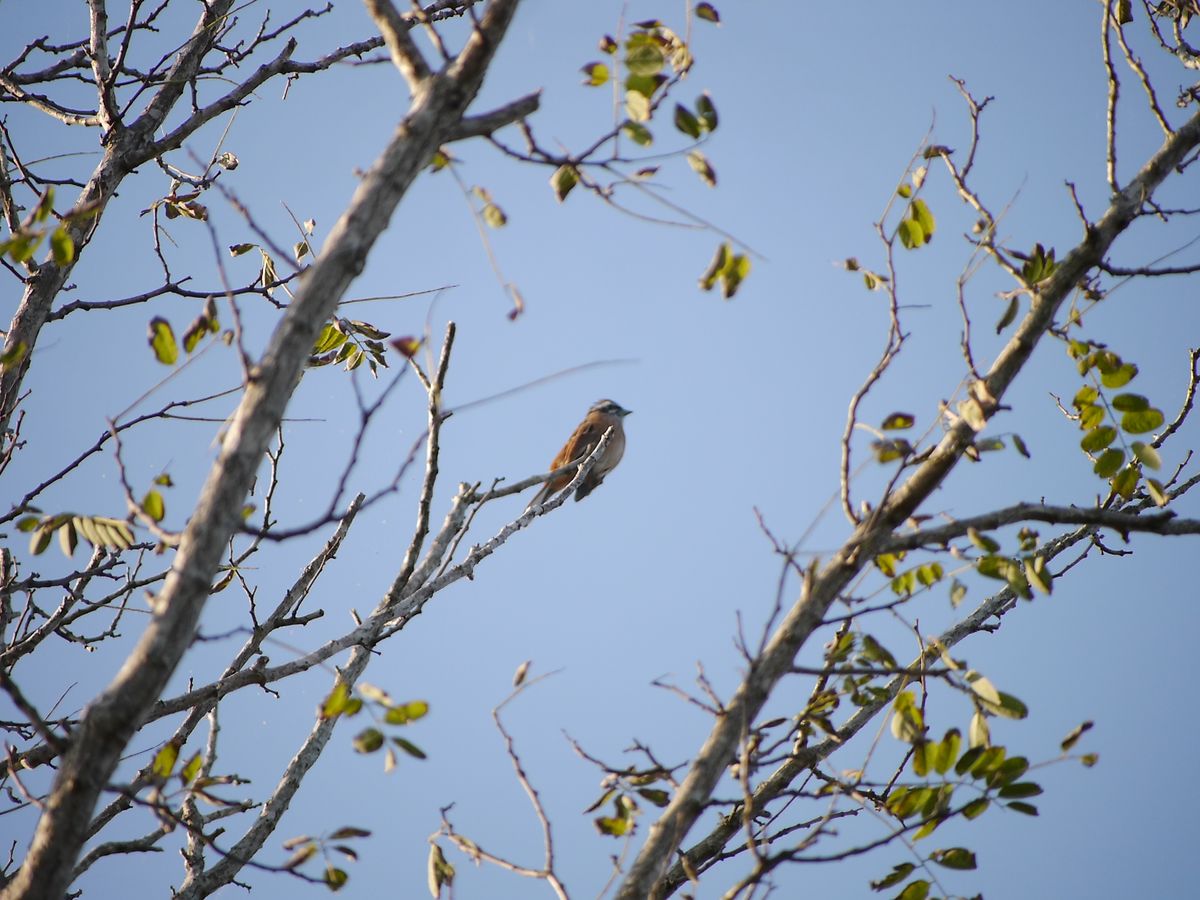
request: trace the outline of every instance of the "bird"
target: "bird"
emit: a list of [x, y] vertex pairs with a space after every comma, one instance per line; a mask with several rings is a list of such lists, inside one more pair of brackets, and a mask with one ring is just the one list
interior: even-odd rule
[[[623, 418], [632, 412], [609, 399], [601, 399], [592, 405], [587, 414], [555, 457], [550, 466], [552, 471], [582, 460], [590, 454], [610, 426], [614, 430], [603, 453], [594, 463], [575, 491], [575, 500], [579, 501], [591, 493], [620, 462], [625, 448]], [[545, 501], [568, 484], [574, 476], [574, 472], [568, 472], [548, 480], [527, 506], [527, 510]]]

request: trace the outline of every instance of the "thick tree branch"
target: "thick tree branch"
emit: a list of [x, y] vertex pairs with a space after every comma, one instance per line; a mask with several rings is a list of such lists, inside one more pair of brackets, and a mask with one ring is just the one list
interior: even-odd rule
[[[712, 730], [668, 807], [651, 828], [645, 843], [620, 886], [617, 897], [628, 900], [663, 896], [661, 879], [672, 862], [675, 851], [704, 809], [734, 752], [737, 742], [759, 713], [777, 682], [789, 672], [796, 654], [822, 622], [830, 606], [890, 537], [893, 530], [906, 520], [949, 474], [977, 433], [964, 418], [954, 423], [924, 463], [861, 525], [823, 568], [809, 570], [800, 596], [749, 671]], [[1052, 323], [1054, 315], [1089, 270], [1099, 264], [1114, 241], [1137, 216], [1166, 176], [1200, 143], [1200, 116], [1199, 112], [1169, 138], [1131, 182], [1115, 197], [1105, 214], [1046, 280], [1031, 287], [1031, 308], [982, 381], [973, 385], [970, 394], [986, 421], [999, 409], [1000, 401]]]
[[[59, 900], [67, 886], [95, 805], [130, 737], [145, 717], [192, 640], [224, 548], [240, 524], [240, 510], [270, 440], [279, 425], [322, 323], [333, 313], [407, 189], [459, 122], [480, 88], [487, 67], [514, 14], [518, 0], [493, 0], [461, 53], [446, 70], [432, 77], [417, 95], [387, 148], [365, 175], [347, 209], [332, 230], [324, 250], [286, 310], [261, 360], [250, 373], [250, 382], [226, 432], [219, 457], [206, 482], [157, 601], [151, 622], [112, 683], [87, 709], [64, 758], [26, 860], [0, 897]], [[215, 2], [208, 7], [168, 81], [138, 123], [160, 121], [189, 80], [185, 61], [197, 64], [202, 56], [200, 34], [215, 34], [229, 4]], [[55, 266], [57, 286], [45, 296], [38, 323], [39, 328], [66, 272]], [[304, 770], [313, 760], [300, 754], [293, 764]], [[312, 738], [319, 743], [325, 723], [319, 723]], [[352, 656], [352, 668], [366, 652]]]
[[968, 518], [961, 519], [946, 525], [893, 536], [882, 544], [882, 552], [893, 552], [931, 546], [941, 546], [956, 538], [966, 535], [969, 529], [986, 530], [1026, 521], [1038, 521], [1053, 524], [1093, 525], [1114, 530], [1125, 536], [1132, 532], [1144, 532], [1162, 535], [1200, 535], [1200, 520], [1177, 518], [1173, 512], [1140, 513], [1098, 508], [1063, 507], [1040, 504], [1021, 503], [1006, 508]]

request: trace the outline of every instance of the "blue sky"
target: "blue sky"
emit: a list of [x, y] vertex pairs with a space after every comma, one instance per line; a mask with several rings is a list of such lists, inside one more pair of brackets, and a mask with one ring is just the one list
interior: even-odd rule
[[[427, 838], [448, 803], [456, 826], [489, 850], [540, 865], [540, 834], [489, 716], [523, 659], [538, 673], [561, 670], [515, 701], [505, 719], [554, 824], [560, 872], [575, 897], [599, 893], [619, 845], [598, 835], [584, 809], [599, 793], [599, 773], [574, 755], [563, 732], [612, 763], [636, 737], [672, 764], [686, 760], [709, 729], [704, 715], [650, 683], [659, 677], [690, 688], [698, 661], [720, 693], [737, 685], [736, 616], [756, 635], [772, 604], [779, 568], [753, 510], [784, 540], [796, 541], [816, 522], [803, 550], [827, 557], [848, 533], [833, 496], [847, 401], [883, 349], [885, 301], [836, 265], [848, 256], [881, 266], [873, 225], [923, 139], [965, 150], [970, 126], [951, 74], [994, 102], [986, 109], [976, 183], [1018, 249], [1040, 242], [1065, 253], [1081, 233], [1064, 181], [1073, 181], [1090, 216], [1104, 209], [1104, 86], [1096, 4], [862, 4], [721, 4], [722, 27], [695, 25], [696, 67], [678, 98], [711, 91], [722, 121], [706, 148], [721, 182], [707, 190], [679, 158], [661, 161], [670, 197], [757, 250], [751, 277], [731, 303], [694, 286], [719, 238], [624, 217], [578, 191], [560, 207], [547, 185], [549, 170], [518, 166], [479, 141], [454, 147], [464, 182], [488, 188], [510, 222], [488, 236], [506, 278], [519, 286], [529, 309], [514, 323], [458, 187], [445, 172], [418, 181], [351, 292], [359, 298], [455, 285], [437, 297], [350, 306], [351, 314], [395, 334], [441, 333], [448, 317], [459, 325], [445, 401], [453, 408], [585, 362], [622, 360], [465, 410], [445, 425], [435, 523], [458, 482], [523, 477], [544, 468], [592, 401], [609, 396], [630, 409], [626, 460], [591, 498], [538, 521], [385, 646], [366, 679], [398, 696], [428, 699], [433, 712], [407, 734], [430, 755], [385, 777], [378, 758], [354, 755], [344, 727], [298, 798], [264, 861], [282, 861], [281, 840], [350, 823], [371, 829], [345, 896], [422, 896]], [[1178, 894], [1188, 871], [1196, 786], [1172, 774], [1198, 737], [1184, 669], [1198, 621], [1186, 538], [1134, 539], [1132, 558], [1091, 558], [992, 635], [973, 638], [955, 652], [1031, 708], [1027, 722], [994, 724], [993, 738], [1036, 760], [1054, 757], [1060, 739], [1084, 718], [1097, 724], [1080, 749], [1101, 753], [1094, 770], [1070, 762], [1038, 771], [1040, 818], [992, 813], [967, 827], [947, 826], [925, 843], [976, 849], [980, 870], [945, 882], [950, 890], [996, 898]], [[315, 220], [320, 241], [405, 110], [404, 85], [385, 64], [302, 78], [283, 102], [274, 82], [235, 120], [225, 145], [242, 163], [222, 180], [284, 247], [296, 240], [286, 210]], [[181, 331], [197, 312], [192, 301], [168, 298], [155, 307], [68, 318], [44, 334], [29, 384], [27, 450], [8, 471], [9, 496], [67, 462], [163, 375], [144, 344], [147, 318], [163, 314]], [[993, 428], [1022, 434], [1033, 460], [1005, 451], [960, 468], [924, 511], [964, 516], [1021, 499], [1088, 505], [1102, 489], [1051, 395], [1069, 400], [1081, 382], [1061, 346], [1045, 341]], [[861, 415], [870, 424], [901, 408], [928, 428], [963, 376], [954, 283], [970, 255], [962, 236], [974, 220], [936, 164], [924, 193], [939, 222], [935, 242], [898, 260], [909, 344]], [[580, 86], [579, 66], [598, 58], [597, 38], [618, 28], [618, 3], [524, 3], [478, 101], [480, 110], [541, 87], [540, 140], [581, 148], [611, 120], [609, 91]], [[1141, 367], [1137, 387], [1174, 416], [1200, 325], [1192, 284], [1181, 280], [1124, 286], [1089, 317], [1088, 333]], [[410, 474], [400, 493], [365, 511], [312, 601], [327, 617], [269, 652], [274, 663], [313, 647], [374, 606], [395, 573], [411, 530], [418, 481]], [[358, 424], [349, 377], [331, 367], [308, 373], [291, 406], [278, 511], [286, 527], [323, 511]], [[284, 683], [282, 700], [244, 692], [222, 706], [223, 766], [269, 789], [329, 687], [327, 672]], [[114, 299], [159, 284], [145, 209], [169, 184], [148, 166], [127, 184], [76, 270], [74, 299]], [[126, 464], [136, 485], [171, 471], [167, 526], [180, 527], [215, 451], [215, 423], [178, 423], [126, 439]], [[369, 491], [386, 483], [423, 426], [423, 393], [408, 376], [374, 424], [351, 486]], [[81, 706], [122, 660], [65, 646], [13, 674], [38, 703]], [[782, 896], [873, 897], [866, 884], [908, 857], [897, 845], [842, 865], [795, 867], [778, 874]], [[0, 59], [38, 35], [83, 36], [87, 17], [78, 3], [0, 6]], [[110, 456], [44, 496], [42, 507], [117, 513], [123, 505]], [[298, 58], [314, 58], [371, 30], [362, 7], [348, 2], [299, 33]], [[137, 409], [237, 383], [234, 355], [218, 347]], [[536, 897], [545, 889], [446, 851], [460, 872], [456, 897]], [[174, 222], [168, 259], [202, 286], [219, 283], [207, 233], [194, 223]], [[267, 552], [250, 573], [264, 598], [277, 596], [324, 538], [321, 534]], [[986, 270], [967, 289], [982, 361], [994, 354], [1005, 281]], [[1128, 76], [1120, 173], [1125, 180], [1161, 140]], [[1120, 242], [1113, 259], [1130, 265], [1192, 240], [1188, 227], [1142, 223]], [[28, 158], [95, 146], [93, 134], [56, 130], [14, 115], [10, 123]], [[175, 686], [211, 678], [238, 640], [210, 640], [177, 673]], [[125, 897], [132, 863], [109, 863], [83, 881], [89, 897]], [[956, 619], [943, 589], [905, 610], [930, 634]], [[241, 602], [228, 591], [209, 603], [203, 632], [216, 636], [241, 621]], [[207, 198], [222, 245], [255, 239], [213, 192]], [[145, 862], [148, 895], [163, 895], [179, 874], [175, 856]], [[481, 541], [523, 508], [517, 498], [482, 512], [471, 536]], [[931, 728], [967, 727], [969, 707], [940, 694]], [[683, 4], [629, 3], [627, 21], [657, 17], [677, 27]], [[257, 897], [294, 897], [292, 879], [249, 872]], [[903, 658], [915, 649], [911, 635], [884, 618], [870, 626]], [[264, 344], [274, 313], [243, 304], [250, 345]], [[891, 471], [867, 467], [855, 483], [856, 498], [876, 497]], [[1193, 423], [1163, 453], [1169, 471], [1198, 437]], [[1153, 61], [1168, 103], [1188, 73]], [[873, 738], [864, 733], [832, 767], [856, 768]], [[807, 695], [797, 680], [771, 706], [785, 716]], [[251, 255], [224, 262], [234, 282], [249, 282], [255, 265]], [[21, 839], [32, 820], [4, 816], [0, 835]], [[35, 565], [47, 577], [67, 571], [55, 548]], [[188, 146], [207, 159], [223, 123]], [[718, 896], [736, 875], [717, 872], [700, 896]], [[872, 822], [852, 822], [846, 839], [879, 837]], [[1163, 196], [1185, 204], [1196, 188], [1174, 186]], [[660, 125], [655, 151], [681, 147]], [[71, 157], [61, 170], [86, 174], [92, 162]], [[990, 587], [968, 576], [970, 606]], [[818, 662], [821, 640], [801, 652], [801, 663]], [[1171, 261], [1196, 262], [1195, 247]]]

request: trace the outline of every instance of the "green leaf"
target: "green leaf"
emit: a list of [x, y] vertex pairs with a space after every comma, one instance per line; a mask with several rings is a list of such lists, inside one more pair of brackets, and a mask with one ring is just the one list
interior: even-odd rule
[[708, 187], [712, 188], [716, 187], [717, 181], [717, 176], [713, 168], [704, 154], [698, 150], [688, 151], [687, 160], [692, 169], [696, 172]]
[[73, 555], [78, 543], [78, 535], [74, 524], [68, 520], [58, 528], [58, 535], [60, 544], [60, 548], [65, 556], [70, 557]]
[[1080, 426], [1085, 430], [1093, 429], [1100, 426], [1104, 420], [1105, 414], [1103, 407], [1096, 405], [1090, 405], [1080, 409]]
[[681, 104], [676, 104], [674, 112], [674, 123], [676, 128], [693, 139], [699, 139], [701, 132], [701, 127], [699, 121], [693, 113]]
[[625, 96], [626, 113], [632, 122], [644, 122], [650, 119], [650, 101], [645, 95], [638, 91], [628, 90]]
[[914, 775], [918, 778], [923, 779], [927, 777], [930, 767], [930, 762], [931, 748], [935, 746], [929, 741], [919, 743], [914, 747], [912, 757], [912, 767]]
[[630, 39], [625, 60], [625, 68], [631, 75], [644, 77], [657, 75], [664, 68], [665, 60], [662, 51], [658, 45], [651, 40], [637, 40], [642, 35], [633, 35]]
[[967, 537], [973, 545], [987, 553], [996, 553], [1000, 548], [1000, 544], [994, 539], [987, 535], [982, 533], [972, 527], [967, 530]]
[[1102, 453], [1094, 466], [1095, 473], [1103, 478], [1111, 478], [1125, 462], [1125, 452], [1117, 448], [1109, 448]]
[[1073, 399], [1072, 404], [1077, 409], [1092, 405], [1099, 398], [1099, 393], [1098, 389], [1091, 385], [1083, 385], [1079, 390]]
[[1000, 706], [1000, 694], [991, 681], [977, 672], [969, 671], [966, 675], [966, 680], [977, 697], [990, 706]]
[[1130, 499], [1135, 492], [1140, 476], [1139, 470], [1131, 465], [1124, 468], [1113, 478], [1111, 483], [1113, 491], [1126, 499]]
[[191, 784], [199, 772], [202, 766], [202, 757], [200, 753], [196, 752], [180, 772], [179, 777], [182, 784], [186, 786]]
[[705, 91], [697, 98], [696, 105], [696, 111], [700, 124], [704, 130], [711, 132], [716, 130], [719, 120], [718, 115], [713, 102], [709, 93]]
[[389, 724], [398, 725], [407, 724], [424, 717], [429, 712], [429, 704], [424, 701], [412, 701], [408, 703], [390, 707], [385, 715], [385, 721]]
[[46, 221], [53, 212], [54, 192], [54, 187], [47, 187], [40, 199], [33, 212], [33, 222], [39, 224]]
[[155, 490], [150, 490], [143, 498], [141, 502], [141, 508], [144, 513], [156, 523], [161, 522], [165, 516], [165, 506], [162, 494]]
[[489, 202], [483, 207], [482, 214], [484, 220], [491, 228], [498, 229], [506, 225], [507, 221], [506, 215], [501, 208], [494, 203]]
[[957, 608], [965, 598], [968, 590], [965, 584], [955, 578], [952, 582], [949, 595], [952, 607]]
[[1031, 458], [1031, 455], [1024, 440], [1019, 435], [1014, 433], [1011, 436], [1015, 447], [1022, 457]]
[[950, 848], [935, 851], [929, 855], [933, 861], [946, 868], [958, 870], [972, 870], [977, 868], [976, 857], [974, 853], [965, 848]]
[[999, 694], [999, 703], [993, 711], [1002, 717], [1019, 720], [1028, 717], [1028, 708], [1025, 703], [1013, 695], [1000, 691]]
[[426, 759], [427, 755], [423, 750], [413, 743], [401, 737], [393, 736], [391, 739], [392, 743], [399, 747], [409, 755], [417, 759]]
[[871, 889], [875, 891], [880, 891], [896, 885], [905, 879], [915, 869], [915, 865], [911, 863], [903, 863], [894, 866], [892, 872], [882, 879], [870, 882]]
[[984, 796], [968, 803], [963, 809], [962, 813], [967, 820], [972, 820], [983, 814], [990, 805], [990, 800]]
[[1169, 502], [1169, 498], [1162, 484], [1155, 479], [1147, 478], [1145, 481], [1146, 488], [1151, 498], [1157, 506], [1162, 507], [1166, 506]]
[[157, 361], [165, 365], [174, 365], [178, 358], [178, 349], [173, 331], [166, 319], [159, 317], [155, 317], [149, 322], [148, 333], [148, 341]]
[[926, 237], [919, 223], [911, 219], [904, 219], [899, 224], [897, 232], [903, 246], [907, 249], [914, 249], [921, 246], [925, 243]]
[[325, 871], [324, 880], [331, 891], [335, 892], [341, 889], [348, 881], [348, 875], [345, 871], [330, 864], [328, 864]]
[[54, 263], [60, 267], [68, 265], [73, 261], [75, 252], [74, 242], [69, 232], [64, 225], [59, 225], [51, 235], [51, 250]]
[[631, 832], [635, 824], [633, 819], [625, 816], [612, 817], [602, 816], [594, 820], [596, 826], [602, 834], [615, 837], [619, 837]]
[[1063, 752], [1069, 752], [1083, 735], [1095, 726], [1092, 721], [1085, 721], [1071, 731], [1063, 740], [1060, 745]]
[[709, 291], [714, 287], [732, 255], [732, 249], [728, 243], [723, 243], [718, 246], [709, 265], [699, 280], [699, 284], [702, 290]]
[[1110, 426], [1102, 426], [1093, 429], [1083, 436], [1080, 442], [1081, 449], [1088, 453], [1095, 453], [1108, 447], [1118, 436], [1117, 430]]
[[910, 883], [905, 888], [894, 900], [927, 900], [929, 894], [930, 882], [923, 880], [918, 880]]
[[1026, 283], [1032, 285], [1050, 276], [1056, 268], [1055, 259], [1055, 251], [1052, 249], [1047, 253], [1041, 244], [1037, 243], [1024, 265], [1022, 271], [1022, 276]]
[[871, 448], [877, 462], [882, 464], [905, 458], [913, 452], [913, 448], [910, 442], [902, 438], [897, 439], [872, 441]]
[[705, 2], [699, 2], [694, 9], [697, 18], [716, 24], [720, 24], [720, 20], [719, 13], [711, 3]]
[[431, 843], [427, 865], [428, 887], [432, 897], [436, 900], [441, 897], [441, 889], [443, 885], [452, 885], [455, 873], [454, 867], [446, 860], [443, 852], [438, 844]]
[[25, 341], [19, 341], [6, 351], [0, 354], [0, 371], [6, 370], [20, 363], [25, 357], [27, 349], [27, 345]]
[[943, 739], [937, 746], [937, 750], [934, 756], [933, 763], [934, 769], [940, 774], [946, 774], [954, 763], [961, 745], [961, 735], [957, 729], [950, 729], [945, 735]]
[[1110, 404], [1116, 409], [1123, 412], [1139, 412], [1144, 411], [1150, 408], [1149, 400], [1143, 395], [1128, 393], [1122, 393], [1113, 397]]
[[384, 736], [378, 728], [370, 727], [357, 734], [352, 742], [355, 750], [360, 753], [365, 754], [373, 753], [381, 748], [384, 742]]
[[331, 719], [347, 712], [350, 700], [350, 690], [345, 683], [339, 681], [324, 702], [319, 713], [321, 719]]
[[1140, 441], [1135, 441], [1131, 443], [1131, 450], [1134, 456], [1145, 466], [1153, 470], [1159, 470], [1162, 464], [1161, 457], [1155, 448]]
[[925, 587], [929, 587], [941, 580], [944, 575], [944, 570], [940, 563], [936, 562], [922, 565], [916, 569], [916, 577], [919, 583]]
[[1053, 579], [1050, 573], [1046, 568], [1044, 558], [1040, 556], [1028, 557], [1024, 560], [1024, 570], [1027, 581], [1032, 587], [1040, 592], [1048, 595], [1052, 593]]
[[601, 62], [592, 62], [583, 66], [581, 70], [586, 77], [583, 82], [584, 85], [596, 87], [604, 85], [609, 79], [610, 73], [608, 66]]
[[1022, 782], [1009, 785], [1003, 788], [999, 792], [999, 797], [1007, 799], [1021, 799], [1036, 796], [1042, 794], [1043, 790], [1038, 784], [1031, 782]]
[[886, 417], [880, 426], [882, 430], [886, 431], [891, 430], [904, 430], [912, 427], [915, 423], [915, 418], [912, 414], [901, 412], [894, 412]]
[[1160, 427], [1164, 421], [1163, 413], [1154, 407], [1145, 410], [1128, 412], [1123, 415], [1121, 421], [1121, 428], [1130, 434], [1141, 434], [1151, 432]]
[[550, 184], [557, 200], [561, 203], [578, 183], [579, 179], [579, 172], [574, 166], [562, 165], [551, 175]]
[[945, 819], [939, 816], [927, 820], [913, 835], [913, 841], [921, 840], [933, 833]]
[[990, 742], [990, 731], [985, 718], [981, 712], [976, 711], [972, 717], [969, 728], [968, 737], [969, 743], [971, 747], [987, 747]]
[[164, 780], [170, 777], [179, 755], [180, 747], [173, 740], [164, 744], [156, 754], [152, 763], [152, 771], [155, 776]]
[[891, 725], [892, 734], [899, 740], [908, 743], [913, 743], [920, 739], [924, 731], [923, 721], [920, 709], [916, 706], [912, 691], [907, 690], [898, 694], [893, 704], [894, 710]]
[[1036, 806], [1020, 801], [1012, 801], [1007, 804], [1008, 808], [1026, 815], [1033, 816], [1038, 816], [1038, 811]]
[[229, 249], [230, 255], [236, 257], [242, 255], [256, 248], [258, 246], [253, 243], [241, 243], [239, 244], [230, 245]]
[[750, 270], [750, 261], [745, 255], [737, 254], [730, 258], [721, 273], [723, 299], [730, 300], [735, 295], [740, 285], [748, 275]]
[[935, 230], [935, 220], [933, 215], [925, 201], [921, 199], [915, 199], [911, 205], [911, 218], [917, 221], [926, 236], [925, 241], [931, 240]]
[[1132, 364], [1125, 363], [1114, 369], [1108, 372], [1102, 372], [1101, 381], [1104, 386], [1110, 388], [1117, 388], [1122, 387], [1134, 378], [1138, 372], [1138, 368]]
[[637, 793], [656, 807], [662, 808], [667, 806], [670, 801], [670, 795], [668, 791], [660, 789], [648, 788], [638, 788]]
[[9, 240], [0, 245], [3, 250], [14, 263], [23, 263], [31, 259], [44, 238], [44, 232], [38, 231], [22, 230], [12, 235]]
[[627, 91], [639, 93], [648, 101], [652, 100], [658, 90], [667, 80], [666, 76], [661, 73], [653, 76], [647, 76], [629, 75], [625, 81], [625, 87]]
[[986, 747], [982, 752], [971, 767], [971, 775], [975, 778], [988, 778], [1004, 764], [1006, 756], [1004, 747]]
[[622, 127], [628, 137], [640, 146], [644, 147], [649, 146], [653, 143], [653, 136], [649, 129], [638, 122], [630, 121], [626, 121]]

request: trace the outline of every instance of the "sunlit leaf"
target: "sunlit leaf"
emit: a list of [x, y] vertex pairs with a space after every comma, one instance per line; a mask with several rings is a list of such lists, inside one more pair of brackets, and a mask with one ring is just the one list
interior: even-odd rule
[[149, 322], [148, 331], [148, 341], [157, 361], [165, 365], [174, 365], [177, 361], [179, 352], [174, 333], [168, 321], [161, 317], [155, 317]]
[[976, 858], [974, 853], [965, 848], [950, 848], [936, 851], [930, 854], [930, 858], [935, 862], [949, 869], [962, 870], [971, 870], [977, 868]]
[[696, 112], [702, 127], [707, 131], [711, 132], [716, 130], [719, 120], [715, 106], [709, 93], [706, 91], [697, 98], [696, 105]]
[[431, 842], [427, 866], [428, 887], [432, 897], [436, 900], [441, 896], [441, 887], [452, 885], [455, 873], [455, 869], [446, 859], [439, 845]]
[[61, 267], [69, 264], [73, 261], [75, 253], [74, 242], [67, 228], [63, 225], [59, 225], [51, 234], [51, 253], [55, 264]]
[[676, 104], [674, 112], [674, 123], [676, 128], [693, 139], [698, 139], [701, 134], [701, 127], [699, 121], [693, 113], [681, 104]]
[[365, 754], [373, 753], [381, 748], [384, 742], [384, 736], [380, 730], [373, 727], [365, 729], [355, 736], [352, 743], [357, 752]]
[[1094, 466], [1095, 473], [1103, 478], [1111, 478], [1125, 462], [1125, 452], [1118, 448], [1109, 448], [1103, 452], [1097, 460]]
[[572, 166], [564, 165], [557, 168], [550, 178], [550, 184], [557, 200], [561, 203], [578, 183], [579, 179], [579, 172]]
[[155, 776], [164, 780], [170, 777], [173, 771], [179, 755], [180, 746], [173, 741], [169, 741], [157, 752], [152, 763], [152, 771]]
[[596, 87], [604, 85], [609, 80], [610, 74], [608, 66], [601, 62], [592, 62], [583, 66], [581, 70], [585, 76], [583, 83], [588, 86]]
[[1157, 506], [1162, 507], [1167, 505], [1170, 499], [1161, 483], [1155, 479], [1147, 478], [1145, 481], [1146, 488], [1151, 498]]
[[912, 414], [901, 412], [894, 412], [886, 417], [880, 426], [882, 430], [902, 430], [910, 428], [915, 424], [915, 418]]
[[348, 882], [348, 874], [343, 870], [328, 863], [325, 871], [324, 880], [329, 889], [335, 892], [341, 889]]
[[1165, 420], [1162, 412], [1154, 408], [1149, 408], [1144, 410], [1128, 412], [1123, 415], [1121, 421], [1121, 428], [1130, 434], [1141, 434], [1151, 432], [1160, 427]]
[[412, 742], [397, 736], [393, 736], [390, 741], [410, 756], [419, 759], [426, 759], [427, 755], [424, 751]]
[[157, 523], [161, 522], [165, 516], [165, 505], [161, 493], [155, 490], [150, 490], [143, 498], [141, 502], [141, 509], [152, 520]]
[[692, 169], [696, 172], [708, 187], [715, 187], [717, 183], [717, 176], [713, 168], [704, 154], [698, 150], [693, 150], [687, 153], [687, 160]]

